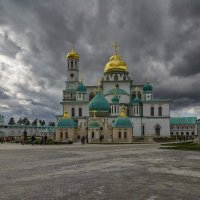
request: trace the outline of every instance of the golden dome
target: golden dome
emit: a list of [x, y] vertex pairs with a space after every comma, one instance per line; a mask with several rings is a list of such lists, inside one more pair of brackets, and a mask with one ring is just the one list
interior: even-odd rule
[[128, 71], [128, 67], [126, 63], [122, 60], [121, 56], [116, 53], [115, 55], [114, 53], [114, 55], [110, 57], [110, 61], [105, 65], [104, 72], [117, 71], [126, 71], [126, 72]]
[[79, 59], [79, 54], [75, 51], [74, 51], [73, 47], [72, 50], [66, 54], [66, 58], [69, 59]]

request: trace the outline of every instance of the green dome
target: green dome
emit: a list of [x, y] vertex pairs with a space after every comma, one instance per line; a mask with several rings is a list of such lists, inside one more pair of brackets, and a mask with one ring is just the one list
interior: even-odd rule
[[116, 88], [112, 89], [109, 91], [108, 91], [106, 95], [117, 95], [115, 94], [120, 95], [127, 95], [129, 94], [125, 91], [121, 89], [118, 88], [114, 89]]
[[80, 83], [77, 87], [77, 92], [85, 93], [86, 92], [86, 88], [82, 82], [80, 82]]
[[72, 120], [66, 112], [63, 117], [59, 119], [57, 124], [57, 128], [76, 128], [77, 126], [77, 124], [73, 119]]
[[151, 84], [148, 82], [147, 81], [143, 87], [143, 91], [146, 92], [152, 92], [153, 88]]
[[101, 92], [97, 92], [97, 93], [93, 99], [89, 102], [89, 111], [97, 110], [95, 111], [99, 112], [103, 111], [105, 112], [109, 112], [110, 108], [110, 104], [109, 103], [102, 94]]
[[94, 122], [89, 123], [88, 127], [91, 128], [100, 128], [100, 125], [96, 122], [92, 121]]
[[132, 105], [141, 105], [142, 103], [141, 99], [136, 95], [136, 96], [131, 102]]
[[125, 112], [122, 112], [118, 118], [114, 121], [112, 125], [114, 126], [112, 127], [119, 128], [131, 128], [132, 127], [132, 123], [130, 119], [126, 116]]
[[116, 95], [111, 99], [112, 103], [113, 104], [119, 104], [119, 97]]

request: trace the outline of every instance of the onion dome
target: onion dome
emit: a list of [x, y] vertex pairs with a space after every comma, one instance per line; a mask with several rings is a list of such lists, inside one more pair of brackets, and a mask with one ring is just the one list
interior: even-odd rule
[[121, 112], [119, 117], [114, 121], [112, 125], [114, 126], [112, 127], [119, 128], [130, 128], [132, 127], [132, 123], [131, 121], [127, 116], [124, 109], [121, 111]]
[[89, 123], [88, 128], [96, 128], [94, 129], [98, 128], [96, 129], [100, 128], [100, 126], [97, 122], [93, 121]]
[[71, 118], [67, 112], [65, 112], [63, 117], [59, 119], [57, 124], [57, 128], [76, 128], [77, 127], [77, 123], [72, 119]]
[[143, 91], [146, 92], [152, 92], [153, 88], [151, 84], [148, 82], [147, 81], [143, 87]]
[[112, 103], [113, 104], [119, 104], [119, 97], [116, 95], [111, 99]]
[[129, 94], [125, 91], [119, 88], [115, 88], [110, 90], [105, 94], [108, 95], [113, 95], [117, 94], [118, 95], [127, 95]]
[[128, 72], [128, 67], [126, 63], [122, 60], [121, 56], [116, 53], [115, 55], [111, 56], [109, 62], [105, 65], [104, 72], [104, 73], [107, 72], [112, 72], [117, 71], [117, 72], [119, 71]]
[[136, 95], [135, 97], [131, 102], [132, 105], [141, 105], [142, 103], [141, 99]]
[[90, 101], [88, 107], [89, 105], [89, 111], [94, 111], [94, 110], [98, 112], [109, 112], [110, 108], [110, 106], [109, 102], [108, 102], [100, 91], [98, 91], [94, 98]]
[[79, 60], [79, 55], [72, 47], [72, 50], [66, 54], [66, 58], [69, 59], [75, 59]]
[[79, 85], [77, 87], [77, 92], [82, 93], [86, 93], [86, 88], [82, 82], [82, 80]]

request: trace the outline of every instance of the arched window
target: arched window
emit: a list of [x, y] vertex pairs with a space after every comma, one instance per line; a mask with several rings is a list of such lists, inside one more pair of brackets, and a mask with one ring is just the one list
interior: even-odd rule
[[118, 138], [121, 138], [121, 132], [118, 132]]
[[74, 117], [75, 115], [75, 108], [72, 108], [71, 111], [71, 116]]
[[119, 85], [117, 83], [116, 85], [116, 89], [119, 89]]
[[66, 138], [68, 138], [68, 132], [65, 133]]
[[79, 108], [79, 117], [82, 117], [82, 108]]
[[123, 76], [123, 80], [126, 80], [126, 76]]
[[154, 116], [154, 107], [151, 107], [151, 116]]
[[94, 132], [92, 132], [92, 138], [94, 138]]
[[63, 133], [61, 131], [60, 133], [60, 137], [62, 140], [63, 136]]
[[125, 130], [124, 134], [124, 138], [127, 138], [127, 132]]
[[114, 76], [114, 81], [118, 81], [118, 75], [116, 73]]
[[73, 61], [71, 61], [71, 68], [73, 68]]
[[108, 77], [107, 75], [106, 80], [109, 81], [109, 76]]
[[77, 59], [75, 62], [75, 66], [77, 67]]
[[163, 107], [159, 106], [158, 111], [158, 116], [162, 116], [162, 108]]

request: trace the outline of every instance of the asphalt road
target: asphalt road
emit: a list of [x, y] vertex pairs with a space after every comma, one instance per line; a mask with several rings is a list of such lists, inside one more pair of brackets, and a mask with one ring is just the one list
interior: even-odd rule
[[155, 144], [143, 145], [144, 144], [118, 145], [86, 145], [82, 146], [81, 144], [53, 146], [37, 146], [14, 144], [0, 144], [0, 200], [52, 200], [56, 199], [73, 200], [97, 200], [101, 199], [112, 200], [200, 200], [200, 152], [185, 151], [165, 150], [158, 149], [159, 145]]

